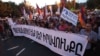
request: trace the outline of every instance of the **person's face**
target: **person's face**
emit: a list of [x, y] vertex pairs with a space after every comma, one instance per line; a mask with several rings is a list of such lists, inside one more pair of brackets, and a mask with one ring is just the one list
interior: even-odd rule
[[60, 25], [64, 25], [64, 22], [62, 21], [61, 20]]
[[69, 30], [73, 29], [72, 28], [72, 26], [70, 25], [66, 28]]
[[49, 26], [50, 28], [54, 28], [54, 24], [52, 23], [50, 23]]
[[92, 28], [91, 24], [86, 24], [86, 30], [91, 30]]

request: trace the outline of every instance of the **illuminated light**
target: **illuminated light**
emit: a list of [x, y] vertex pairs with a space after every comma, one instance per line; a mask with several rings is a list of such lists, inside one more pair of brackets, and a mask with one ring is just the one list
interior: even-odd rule
[[57, 2], [57, 7], [60, 7], [60, 2]]
[[51, 4], [49, 7], [50, 11], [51, 9]]

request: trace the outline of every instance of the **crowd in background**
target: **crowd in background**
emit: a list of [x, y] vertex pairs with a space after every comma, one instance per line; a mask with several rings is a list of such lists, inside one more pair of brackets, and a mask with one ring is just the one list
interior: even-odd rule
[[[84, 28], [86, 27], [82, 27], [82, 26], [78, 20], [77, 26], [75, 26], [70, 23], [66, 21], [61, 18], [60, 17], [60, 16], [53, 15], [53, 16], [48, 17], [45, 19], [40, 19], [39, 17], [35, 17], [31, 20], [28, 20], [24, 18], [19, 19], [15, 20], [16, 22], [16, 24], [26, 24], [30, 25], [37, 26], [45, 28], [57, 30], [66, 32], [79, 33], [82, 28]], [[85, 20], [86, 25], [87, 23], [92, 25], [92, 30], [96, 32], [98, 34], [99, 34], [98, 30], [99, 31], [98, 29], [100, 25], [100, 15], [97, 14], [93, 12], [88, 11], [84, 17], [85, 17], [84, 22]]]
[[6, 20], [4, 19], [2, 20], [0, 20], [0, 38], [1, 36], [2, 40], [6, 40], [11, 37], [12, 34], [11, 29], [8, 23], [7, 18]]

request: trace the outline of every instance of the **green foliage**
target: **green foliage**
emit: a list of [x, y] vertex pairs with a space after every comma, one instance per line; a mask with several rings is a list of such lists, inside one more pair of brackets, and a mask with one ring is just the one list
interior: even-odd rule
[[11, 16], [19, 17], [21, 15], [18, 5], [14, 4], [16, 3], [10, 2], [0, 2], [0, 17], [5, 17], [9, 16], [13, 17]]
[[100, 8], [100, 0], [87, 0], [87, 8], [90, 9]]

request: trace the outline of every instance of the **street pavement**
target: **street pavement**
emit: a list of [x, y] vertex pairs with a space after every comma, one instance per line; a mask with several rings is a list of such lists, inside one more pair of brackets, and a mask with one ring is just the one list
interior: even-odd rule
[[[32, 40], [25, 37], [10, 37], [9, 39], [5, 40], [0, 40], [0, 56], [62, 56], [60, 55], [56, 53], [55, 53], [46, 47]], [[100, 56], [100, 42], [98, 42], [97, 47], [95, 50], [91, 55], [92, 56]]]
[[44, 46], [38, 43], [37, 43], [30, 39], [23, 37], [12, 37], [8, 39], [3, 41], [4, 40], [0, 40], [0, 56], [62, 56], [60, 55], [59, 55], [51, 51], [51, 50]]

